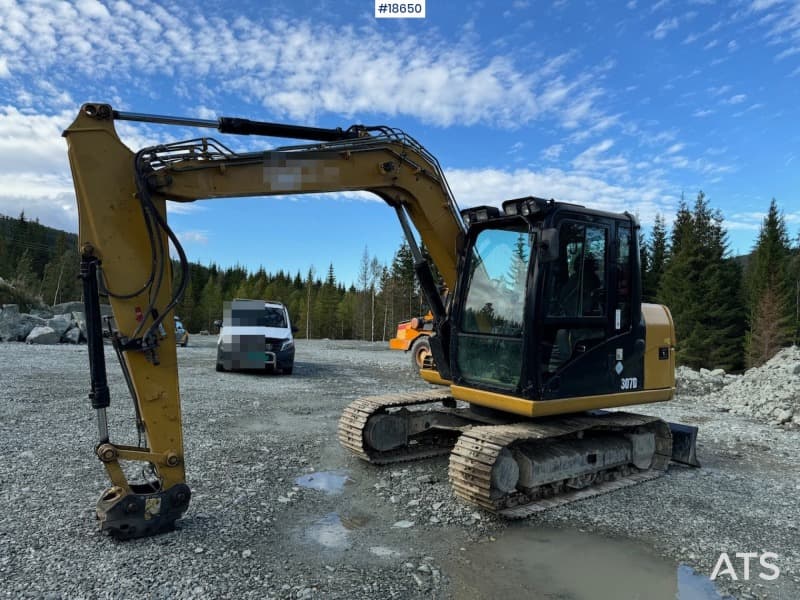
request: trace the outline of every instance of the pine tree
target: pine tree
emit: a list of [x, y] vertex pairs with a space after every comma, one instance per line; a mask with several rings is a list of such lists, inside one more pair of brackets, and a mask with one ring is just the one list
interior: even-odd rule
[[[394, 326], [394, 304], [393, 300], [394, 292], [394, 281], [388, 268], [384, 266], [380, 279], [380, 291], [383, 303], [383, 310], [382, 341], [386, 341], [388, 337], [393, 336]], [[390, 323], [392, 329], [390, 330]]]
[[773, 197], [767, 214], [762, 223], [757, 242], [747, 266], [745, 282], [750, 329], [746, 342], [747, 366], [759, 366], [768, 360], [782, 347], [789, 344], [792, 338], [794, 306], [792, 302], [792, 291], [790, 270], [792, 254], [784, 218], [778, 209], [775, 199]]
[[317, 304], [317, 316], [319, 323], [321, 337], [336, 338], [337, 308], [339, 301], [339, 294], [336, 285], [336, 281], [334, 269], [332, 263], [330, 263], [327, 277], [320, 291]]
[[746, 352], [746, 359], [748, 367], [759, 366], [771, 359], [788, 339], [787, 330], [791, 329], [792, 315], [786, 315], [783, 299], [778, 296], [774, 287], [767, 287], [759, 298], [758, 303], [751, 314], [750, 323], [750, 330], [747, 337]]
[[410, 248], [406, 242], [404, 241], [396, 252], [392, 265], [392, 273], [395, 280], [395, 288], [398, 298], [398, 318], [405, 319], [417, 316], [418, 308], [418, 300], [416, 296], [416, 287], [413, 256]]
[[[693, 216], [682, 196], [673, 226], [671, 236], [671, 255], [676, 255], [681, 253], [683, 241], [693, 235]], [[700, 194], [705, 198], [701, 191]]]
[[311, 335], [311, 328], [313, 300], [312, 293], [314, 286], [314, 267], [310, 266], [308, 271], [305, 283], [305, 300], [304, 300], [301, 312], [301, 321], [299, 322], [305, 330], [306, 339], [310, 339]]
[[223, 298], [222, 287], [219, 279], [219, 275], [211, 275], [208, 280], [202, 291], [199, 309], [202, 320], [202, 329], [212, 331], [213, 320], [223, 319]]
[[25, 293], [31, 295], [38, 291], [37, 278], [33, 270], [33, 266], [32, 259], [27, 249], [25, 249], [18, 261], [12, 283], [16, 288]]
[[371, 299], [370, 308], [370, 341], [375, 341], [375, 329], [377, 284], [382, 271], [382, 266], [376, 257], [373, 257], [369, 266], [369, 287]]
[[722, 226], [722, 218], [718, 211], [710, 210], [704, 194], [699, 192], [692, 213], [682, 201], [672, 231], [672, 251], [660, 282], [658, 296], [669, 308], [674, 318], [677, 340], [677, 358], [680, 363], [693, 367], [720, 367], [728, 370], [740, 368], [743, 358], [743, 301], [740, 293], [741, 273], [735, 261], [726, 256], [727, 250], [726, 233]]
[[664, 218], [661, 214], [657, 214], [647, 249], [647, 263], [643, 283], [643, 295], [647, 301], [658, 301], [658, 292], [668, 256], [666, 224]]

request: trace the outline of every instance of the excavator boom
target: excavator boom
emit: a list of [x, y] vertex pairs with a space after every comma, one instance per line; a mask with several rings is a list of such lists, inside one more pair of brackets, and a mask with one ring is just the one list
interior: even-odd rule
[[[432, 275], [406, 219], [412, 222], [446, 285], [455, 286], [458, 254], [465, 228], [438, 162], [421, 145], [401, 131], [384, 127], [354, 126], [346, 130], [313, 128], [228, 118], [209, 121], [118, 112], [107, 104], [85, 104], [65, 133], [78, 204], [81, 265], [88, 319], [93, 406], [98, 415], [98, 454], [113, 484], [97, 505], [102, 527], [119, 537], [137, 537], [168, 529], [187, 507], [190, 494], [185, 479], [176, 350], [172, 322], [175, 307], [188, 281], [187, 260], [176, 237], [167, 224], [166, 201], [191, 202], [197, 199], [318, 193], [356, 190], [374, 193], [395, 209], [414, 253], [422, 286], [440, 323], [444, 323], [445, 313]], [[215, 140], [203, 138], [146, 148], [134, 153], [119, 140], [114, 125], [117, 119], [186, 126], [213, 127], [228, 133], [312, 139], [318, 142], [255, 153], [234, 153]], [[111, 443], [105, 411], [110, 404], [97, 295], [107, 295], [112, 306], [114, 326], [113, 344], [134, 401], [140, 445], [132, 447]], [[143, 462], [151, 468], [145, 482], [130, 482], [121, 461]], [[179, 286], [172, 291], [168, 241], [176, 247], [183, 268]], [[438, 346], [440, 364], [446, 365], [445, 347]]]

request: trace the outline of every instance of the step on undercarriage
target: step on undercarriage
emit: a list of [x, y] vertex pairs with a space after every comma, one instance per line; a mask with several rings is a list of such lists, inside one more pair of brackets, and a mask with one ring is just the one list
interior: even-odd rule
[[536, 512], [652, 479], [664, 474], [671, 459], [698, 466], [694, 451], [697, 428], [665, 422], [659, 418], [623, 412], [601, 412], [523, 420], [512, 415], [488, 412], [458, 403], [443, 390], [360, 398], [344, 410], [339, 422], [338, 437], [343, 446], [360, 458], [374, 464], [388, 464], [450, 454], [449, 479], [456, 495], [469, 503], [508, 518], [522, 518]]

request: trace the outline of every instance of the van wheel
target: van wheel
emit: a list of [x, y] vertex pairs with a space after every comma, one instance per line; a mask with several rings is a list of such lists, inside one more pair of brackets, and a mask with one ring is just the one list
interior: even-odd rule
[[282, 373], [285, 375], [291, 375], [293, 372], [293, 366], [290, 367], [282, 369]]
[[224, 369], [220, 363], [216, 363], [216, 371], [219, 372], [224, 372]]
[[430, 345], [427, 334], [416, 339], [411, 348], [411, 360], [412, 366], [417, 373], [418, 373], [423, 366], [425, 358], [431, 354]]

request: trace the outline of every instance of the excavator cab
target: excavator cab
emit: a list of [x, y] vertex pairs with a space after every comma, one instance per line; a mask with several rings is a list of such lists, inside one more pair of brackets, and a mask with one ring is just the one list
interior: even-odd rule
[[[640, 292], [636, 222], [632, 215], [608, 213], [531, 197], [504, 202], [502, 211], [488, 206], [464, 211], [464, 219], [469, 225], [462, 273], [453, 309], [452, 376], [453, 383], [530, 400], [547, 400], [639, 390], [644, 384], [645, 331], [638, 299]], [[669, 353], [664, 351], [664, 372], [670, 368]]]

